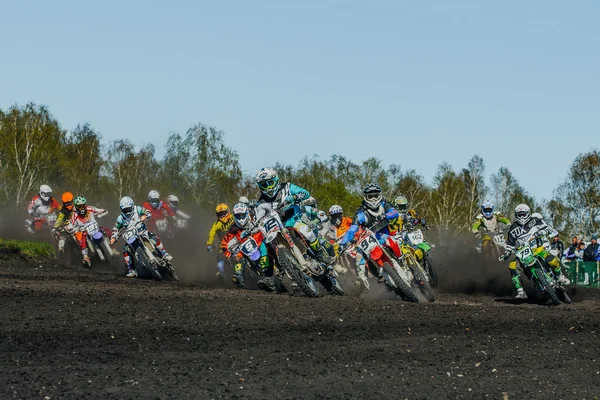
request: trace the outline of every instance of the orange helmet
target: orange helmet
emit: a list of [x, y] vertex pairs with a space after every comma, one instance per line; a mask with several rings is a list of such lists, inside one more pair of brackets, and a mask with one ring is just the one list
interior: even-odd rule
[[216, 206], [216, 209], [215, 209], [218, 220], [224, 222], [228, 221], [231, 217], [229, 210], [229, 208], [226, 204], [222, 203], [221, 203]]
[[70, 192], [65, 192], [62, 194], [62, 198], [63, 208], [64, 208], [68, 210], [73, 210], [74, 204], [74, 195]]

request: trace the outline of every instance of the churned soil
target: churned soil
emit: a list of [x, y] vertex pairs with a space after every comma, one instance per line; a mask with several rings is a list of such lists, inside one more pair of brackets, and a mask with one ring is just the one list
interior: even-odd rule
[[175, 398], [210, 399], [363, 399], [368, 398], [415, 399], [471, 398], [476, 399], [591, 399], [600, 397], [600, 309], [597, 291], [576, 291], [574, 304], [551, 307], [532, 303], [514, 304], [497, 295], [469, 290], [460, 294], [455, 285], [438, 293], [438, 301], [430, 304], [406, 304], [395, 299], [378, 285], [367, 295], [311, 299], [187, 283], [152, 282], [126, 278], [47, 261], [39, 262], [6, 255], [0, 262], [0, 398], [83, 399]]

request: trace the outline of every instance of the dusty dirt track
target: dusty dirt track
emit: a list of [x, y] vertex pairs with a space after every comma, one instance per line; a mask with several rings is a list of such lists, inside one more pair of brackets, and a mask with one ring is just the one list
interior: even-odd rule
[[0, 261], [0, 398], [80, 399], [85, 398], [258, 398], [265, 399], [328, 398], [332, 399], [383, 398], [435, 399], [446, 398], [502, 399], [505, 392], [511, 398], [593, 399], [600, 395], [600, 308], [595, 299], [597, 291], [577, 291], [573, 306], [548, 307], [531, 304], [508, 304], [491, 295], [439, 293], [437, 304], [408, 304], [393, 300], [358, 297], [306, 299], [257, 292], [135, 280], [44, 262], [40, 264], [5, 258]]

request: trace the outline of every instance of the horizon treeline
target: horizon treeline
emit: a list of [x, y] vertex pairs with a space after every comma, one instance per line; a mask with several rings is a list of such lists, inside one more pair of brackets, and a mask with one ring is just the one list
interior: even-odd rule
[[[148, 191], [156, 188], [165, 199], [168, 194], [177, 194], [183, 209], [212, 210], [218, 202], [234, 203], [240, 195], [256, 198], [259, 194], [252, 177], [243, 174], [237, 151], [226, 144], [224, 131], [196, 122], [185, 134], [173, 133], [167, 137], [165, 155], [158, 160], [153, 144], [138, 146], [126, 139], [104, 142], [100, 133], [87, 122], [70, 131], [63, 129], [45, 106], [30, 103], [24, 106], [15, 105], [0, 113], [0, 210], [8, 211], [23, 210], [42, 184], [48, 184], [56, 190], [68, 190], [85, 196], [96, 204], [114, 204], [123, 195], [130, 195], [139, 203], [145, 201]], [[399, 165], [383, 166], [381, 161], [373, 157], [358, 163], [341, 155], [323, 159], [317, 155], [304, 157], [297, 166], [278, 163], [273, 166], [283, 181], [291, 181], [309, 190], [318, 201], [319, 208], [326, 210], [333, 204], [340, 204], [350, 217], [360, 204], [362, 187], [369, 182], [380, 183], [388, 200], [402, 193], [409, 199], [410, 206], [426, 219], [438, 241], [468, 232], [483, 200], [490, 199], [499, 211], [512, 220], [514, 207], [519, 203], [528, 204], [564, 235], [579, 235], [587, 238], [598, 231], [600, 224], [600, 152], [595, 149], [576, 157], [562, 182], [555, 190], [551, 200], [540, 202], [523, 188], [508, 167], [502, 167], [486, 180], [484, 160], [476, 154], [458, 171], [445, 161], [439, 164], [432, 183], [428, 184], [415, 169], [401, 169]], [[539, 178], [544, 179], [543, 167], [539, 169]]]

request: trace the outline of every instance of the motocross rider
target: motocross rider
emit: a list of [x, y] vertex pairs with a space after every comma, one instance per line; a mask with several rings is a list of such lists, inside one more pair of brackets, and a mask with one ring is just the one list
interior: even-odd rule
[[[137, 215], [136, 219], [142, 222], [148, 220], [151, 216], [151, 212], [143, 207], [135, 205], [133, 200], [130, 196], [126, 196], [121, 199], [119, 204], [121, 212], [117, 219], [113, 228], [110, 243], [112, 246], [119, 237], [122, 232], [128, 227], [130, 223], [137, 223], [134, 219], [135, 215]], [[165, 251], [164, 246], [158, 236], [148, 230], [149, 237], [155, 248], [164, 261], [171, 261], [172, 257]], [[128, 269], [127, 277], [137, 277], [138, 275], [128, 251], [127, 243], [123, 249], [123, 256]]]
[[[499, 213], [494, 211], [494, 204], [489, 200], [485, 200], [481, 206], [481, 214], [477, 215], [475, 222], [471, 229], [476, 238], [480, 240], [483, 238], [482, 245], [484, 249], [489, 245], [491, 238], [487, 233], [498, 232], [511, 225], [510, 220]], [[502, 228], [500, 224], [505, 225]]]
[[[338, 205], [332, 205], [328, 211], [329, 214], [328, 218], [331, 225], [331, 229], [329, 232], [328, 237], [335, 241], [341, 240], [341, 239], [352, 225], [352, 219], [344, 216], [342, 207]], [[369, 288], [369, 283], [365, 274], [366, 268], [366, 263], [361, 253], [353, 251], [348, 253], [351, 257], [355, 259], [358, 278], [360, 280], [359, 285], [361, 281], [368, 290]], [[339, 244], [337, 250], [339, 254]]]
[[[425, 219], [418, 215], [415, 209], [409, 209], [408, 199], [404, 195], [399, 195], [394, 198], [392, 203], [401, 216], [402, 222], [406, 229], [410, 230], [420, 224], [426, 231], [428, 228]], [[399, 227], [402, 229], [402, 226]]]
[[158, 221], [165, 220], [167, 217], [173, 220], [177, 220], [174, 211], [170, 208], [168, 204], [160, 200], [159, 192], [155, 190], [151, 190], [148, 194], [148, 200], [141, 206], [150, 211], [151, 216], [147, 224], [148, 230], [154, 232], [158, 230]]
[[[59, 210], [61, 207], [59, 203], [52, 195], [52, 190], [49, 185], [44, 184], [40, 186], [38, 195], [34, 196], [27, 208], [27, 212], [36, 219], [46, 219], [51, 214]], [[28, 232], [32, 234], [41, 230], [43, 225], [43, 221], [39, 221], [26, 220], [25, 225]]]
[[167, 198], [167, 204], [170, 209], [175, 213], [176, 217], [181, 218], [185, 220], [189, 220], [191, 218], [190, 216], [179, 209], [179, 201], [178, 197], [172, 194], [170, 194]]
[[276, 210], [285, 209], [282, 217], [282, 221], [287, 228], [293, 228], [306, 239], [317, 258], [321, 262], [328, 265], [332, 262], [332, 258], [315, 233], [306, 223], [302, 221], [303, 212], [301, 202], [310, 198], [310, 194], [307, 190], [288, 182], [280, 182], [277, 173], [274, 169], [266, 167], [260, 170], [256, 177], [256, 182], [261, 192], [261, 194], [257, 203], [256, 214], [257, 219], [259, 219], [272, 209]]
[[[394, 198], [392, 203], [401, 216], [398, 220], [397, 229], [401, 231], [404, 229], [410, 231], [420, 224], [424, 230], [428, 230], [429, 228], [426, 223], [425, 219], [418, 215], [415, 209], [409, 209], [408, 199], [404, 195], [399, 195]], [[414, 254], [418, 262], [422, 262], [424, 255], [422, 250], [417, 247], [413, 247]]]
[[[215, 209], [217, 219], [212, 226], [207, 241], [207, 251], [212, 252], [214, 248], [213, 245], [216, 235], [221, 240], [235, 221], [227, 205], [223, 203], [219, 203]], [[221, 250], [217, 255], [217, 268], [218, 270], [216, 275], [219, 280], [224, 281], [224, 272], [225, 258]]]
[[[369, 183], [363, 189], [363, 198], [362, 205], [358, 209], [352, 224], [348, 229], [341, 240], [340, 245], [344, 247], [353, 239], [360, 226], [371, 228], [380, 221], [387, 220], [385, 227], [374, 233], [381, 243], [384, 243], [388, 236], [396, 234], [401, 223], [400, 214], [391, 203], [383, 199], [381, 187], [377, 184], [373, 183]], [[379, 281], [383, 282], [383, 277], [378, 270], [372, 271], [377, 274]]]
[[[509, 227], [505, 253], [499, 257], [499, 261], [505, 261], [516, 249], [517, 241], [521, 238], [527, 237], [532, 228], [537, 227], [538, 231], [536, 235], [538, 237], [546, 235], [553, 235], [556, 231], [542, 220], [531, 216], [530, 208], [525, 204], [518, 204], [515, 209], [515, 221]], [[539, 243], [539, 246], [533, 251], [540, 256], [552, 267], [555, 276], [561, 284], [567, 285], [571, 282], [562, 274], [560, 263], [556, 257], [546, 251], [542, 243]], [[527, 295], [522, 286], [520, 279], [520, 275], [517, 269], [518, 260], [514, 260], [509, 263], [509, 268], [516, 291], [515, 299], [527, 299]]]
[[66, 238], [65, 228], [68, 224], [74, 209], [74, 195], [70, 192], [64, 192], [61, 198], [62, 202], [62, 206], [58, 214], [58, 216], [52, 229], [52, 232], [56, 237], [58, 241], [58, 252], [63, 254]]
[[[71, 214], [69, 222], [66, 227], [66, 231], [75, 235], [79, 242], [84, 265], [91, 266], [91, 261], [88, 254], [87, 243], [87, 239], [88, 233], [85, 228], [86, 223], [97, 220], [95, 218], [101, 218], [107, 215], [108, 211], [91, 206], [88, 206], [85, 198], [81, 196], [77, 196], [74, 200], [75, 212]], [[109, 230], [103, 230], [106, 235], [110, 236]]]
[[[234, 284], [240, 288], [244, 288], [244, 265], [242, 261], [243, 254], [241, 251], [237, 254], [231, 254], [228, 247], [230, 241], [235, 238], [240, 240], [251, 232], [246, 230], [250, 227], [252, 219], [248, 206], [243, 203], [236, 203], [232, 209], [234, 222], [231, 226], [221, 242], [220, 246], [226, 258], [235, 257], [234, 273], [231, 279]], [[260, 257], [257, 262], [258, 266], [262, 271], [261, 275], [265, 277], [257, 282], [259, 288], [269, 291], [274, 290], [274, 286], [272, 282], [273, 266], [268, 255], [266, 245], [262, 233], [259, 231], [251, 235], [259, 243]]]

